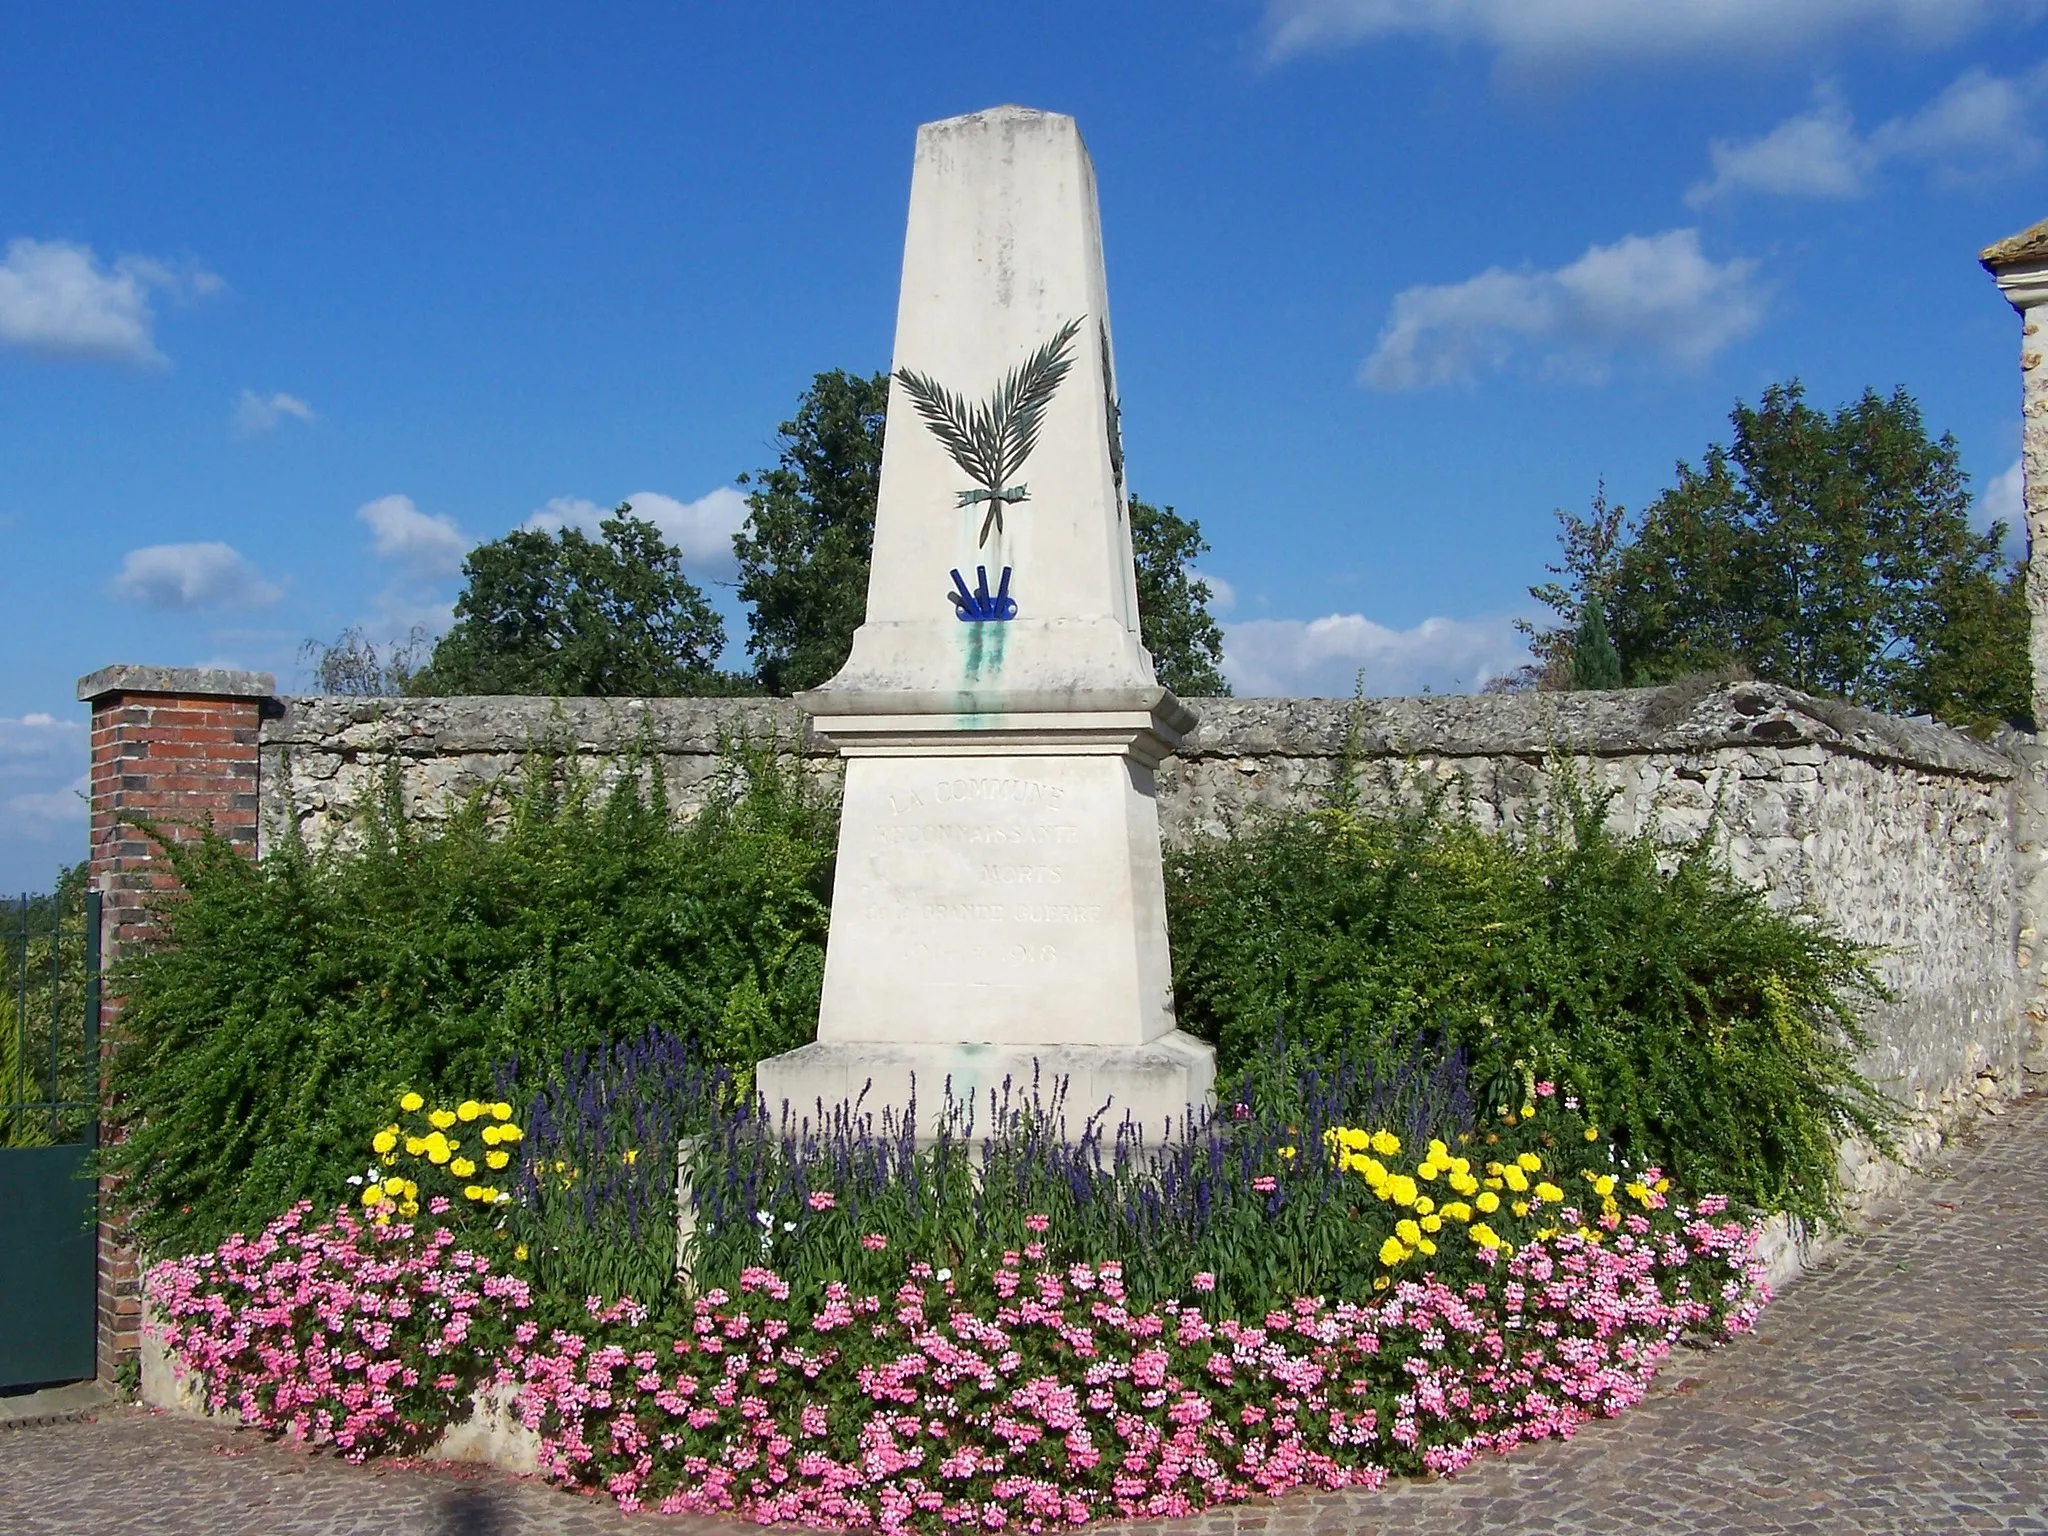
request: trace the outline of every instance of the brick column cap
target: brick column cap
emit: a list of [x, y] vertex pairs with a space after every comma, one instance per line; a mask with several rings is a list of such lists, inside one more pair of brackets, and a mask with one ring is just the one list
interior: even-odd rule
[[2022, 311], [2048, 302], [2048, 219], [1994, 244], [1980, 253], [1980, 264], [1991, 273], [2010, 302]]
[[276, 691], [276, 679], [273, 673], [209, 668], [178, 668], [115, 663], [82, 677], [77, 684], [77, 698], [85, 703], [118, 694], [161, 694], [186, 697], [272, 697]]

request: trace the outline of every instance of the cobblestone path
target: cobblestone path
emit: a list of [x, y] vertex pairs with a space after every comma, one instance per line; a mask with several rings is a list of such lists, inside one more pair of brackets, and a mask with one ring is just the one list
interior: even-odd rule
[[[1671, 1362], [1649, 1402], [1564, 1444], [1529, 1447], [1444, 1483], [1407, 1483], [1375, 1494], [1307, 1495], [1220, 1511], [1183, 1524], [1109, 1529], [1169, 1536], [1479, 1533], [1886, 1533], [2048, 1530], [2048, 1096], [2033, 1097], [1949, 1152], [1947, 1167], [1913, 1186], [1891, 1221], [1799, 1285], [1765, 1313], [1760, 1334], [1712, 1354], [1687, 1354]], [[121, 1408], [94, 1420], [0, 1432], [0, 1531], [9, 1536], [243, 1536], [597, 1536], [734, 1536], [746, 1526], [618, 1513], [609, 1504], [480, 1469], [347, 1464], [268, 1443], [253, 1434]]]

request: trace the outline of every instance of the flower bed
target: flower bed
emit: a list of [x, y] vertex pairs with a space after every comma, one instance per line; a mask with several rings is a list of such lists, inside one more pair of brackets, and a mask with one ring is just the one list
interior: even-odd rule
[[1179, 1517], [1220, 1502], [1304, 1487], [1378, 1486], [1390, 1473], [1454, 1473], [1482, 1453], [1557, 1435], [1640, 1400], [1660, 1362], [1684, 1336], [1715, 1340], [1750, 1328], [1766, 1297], [1752, 1254], [1757, 1230], [1708, 1201], [1624, 1218], [1611, 1236], [1566, 1229], [1518, 1247], [1478, 1248], [1479, 1277], [1457, 1287], [1423, 1273], [1360, 1305], [1304, 1298], [1254, 1321], [1210, 1314], [1202, 1275], [1183, 1297], [1141, 1310], [1128, 1305], [1118, 1265], [1058, 1264], [1010, 1253], [983, 1286], [965, 1286], [917, 1261], [890, 1294], [829, 1288], [823, 1306], [803, 1305], [770, 1269], [747, 1270], [736, 1296], [715, 1289], [666, 1321], [631, 1301], [587, 1303], [583, 1323], [540, 1332], [528, 1288], [440, 1230], [366, 1224], [348, 1211], [308, 1228], [300, 1206], [256, 1239], [154, 1268], [148, 1282], [164, 1339], [182, 1366], [202, 1377], [208, 1403], [262, 1427], [362, 1456], [424, 1444], [467, 1389], [517, 1382], [521, 1418], [541, 1435], [541, 1468], [557, 1482], [605, 1488], [625, 1508], [737, 1513], [759, 1521], [892, 1529], [1053, 1529], [1111, 1516]]

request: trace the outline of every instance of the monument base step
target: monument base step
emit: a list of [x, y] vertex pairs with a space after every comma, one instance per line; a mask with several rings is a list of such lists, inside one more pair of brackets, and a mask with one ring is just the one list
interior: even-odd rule
[[898, 1117], [914, 1103], [918, 1139], [931, 1140], [950, 1100], [959, 1109], [972, 1104], [974, 1135], [987, 1134], [993, 1110], [1026, 1108], [1035, 1098], [1067, 1140], [1079, 1140], [1092, 1116], [1102, 1128], [1104, 1144], [1113, 1146], [1117, 1128], [1128, 1118], [1150, 1145], [1182, 1136], [1211, 1107], [1216, 1073], [1214, 1047], [1176, 1029], [1146, 1044], [1126, 1046], [1030, 1043], [963, 1043], [817, 1042], [759, 1063], [756, 1087], [774, 1121], [821, 1123], [839, 1107], [854, 1105], [880, 1129], [885, 1108]]

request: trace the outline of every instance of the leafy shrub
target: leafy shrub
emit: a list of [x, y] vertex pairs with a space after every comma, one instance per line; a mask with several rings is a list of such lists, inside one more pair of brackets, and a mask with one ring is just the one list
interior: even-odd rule
[[1753, 1207], [1822, 1218], [1834, 1209], [1837, 1137], [1854, 1130], [1884, 1142], [1889, 1107], [1855, 1070], [1860, 1006], [1885, 994], [1867, 954], [1811, 915], [1782, 913], [1732, 875], [1706, 835], [1674, 851], [1648, 833], [1622, 838], [1604, 825], [1609, 801], [1566, 782], [1540, 828], [1524, 839], [1485, 833], [1456, 816], [1440, 793], [1412, 810], [1368, 817], [1343, 795], [1317, 812], [1264, 819], [1225, 838], [1168, 850], [1168, 895], [1181, 1023], [1217, 1044], [1226, 1066], [1254, 1060], [1278, 1015], [1306, 1046], [1374, 1050], [1432, 1033], [1467, 1051], [1485, 1108], [1518, 1105], [1539, 1076], [1570, 1084], [1627, 1153], [1666, 1166], [1686, 1188], [1720, 1190]]
[[516, 1051], [543, 1060], [639, 1034], [654, 1023], [686, 1029], [703, 1058], [745, 1064], [814, 1035], [835, 836], [833, 807], [772, 749], [738, 745], [706, 808], [685, 824], [670, 814], [657, 773], [637, 760], [607, 793], [559, 756], [536, 755], [508, 804], [480, 794], [437, 830], [422, 829], [399, 812], [395, 770], [381, 798], [362, 809], [360, 851], [310, 850], [289, 839], [255, 865], [219, 837], [164, 848], [183, 889], [160, 908], [161, 942], [122, 967], [111, 984], [124, 1003], [111, 1080], [127, 1139], [106, 1154], [145, 1245], [188, 1253], [263, 1224], [299, 1199], [332, 1200], [340, 1171], [354, 1170], [403, 1089], [441, 1101], [470, 1097]]

